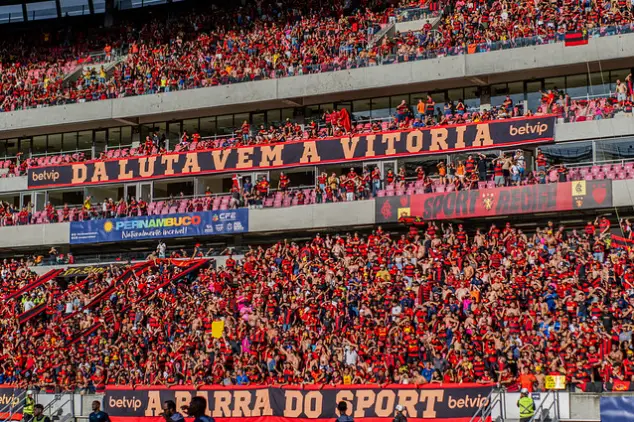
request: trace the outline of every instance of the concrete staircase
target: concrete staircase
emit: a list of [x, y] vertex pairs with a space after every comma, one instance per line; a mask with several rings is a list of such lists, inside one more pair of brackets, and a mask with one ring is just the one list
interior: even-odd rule
[[442, 18], [442, 15], [436, 16], [431, 15], [428, 17], [422, 17], [421, 19], [403, 22], [395, 23], [395, 30], [401, 33], [405, 32], [416, 31], [420, 31], [423, 26], [428, 22], [432, 25], [432, 29], [436, 29]]
[[387, 24], [371, 38], [368, 44], [370, 48], [373, 46], [381, 44], [382, 40], [387, 36], [389, 40], [394, 37], [396, 33], [401, 33], [415, 31], [420, 31], [424, 25], [428, 22], [432, 25], [432, 30], [435, 30], [442, 18], [442, 14], [438, 16], [430, 15], [428, 16], [424, 16], [416, 20], [400, 22], [391, 22]]
[[112, 76], [112, 71], [117, 64], [123, 61], [127, 58], [127, 54], [115, 55], [111, 61], [105, 63], [103, 53], [95, 52], [89, 54], [92, 60], [88, 63], [79, 65], [71, 72], [65, 75], [64, 80], [65, 83], [73, 83], [88, 69], [95, 69], [98, 71], [102, 65], [108, 78]]

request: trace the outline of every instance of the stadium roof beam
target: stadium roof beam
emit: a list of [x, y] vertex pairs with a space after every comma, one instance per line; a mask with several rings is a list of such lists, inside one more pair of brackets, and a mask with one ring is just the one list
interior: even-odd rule
[[26, 3], [32, 3], [40, 1], [47, 1], [45, 0], [32, 0], [28, 1], [22, 0], [0, 0], [0, 6], [22, 5]]
[[291, 99], [286, 99], [282, 100], [282, 103], [289, 106], [296, 107], [300, 107], [304, 105], [304, 103], [303, 98], [295, 98]]
[[113, 120], [117, 120], [116, 121], [126, 125], [131, 125], [133, 126], [138, 125], [141, 123], [139, 118], [138, 117], [136, 118], [117, 118]]
[[[488, 79], [488, 77], [470, 77], [469, 80], [477, 85], [481, 86], [485, 86], [489, 84]], [[482, 78], [486, 78], [486, 80], [484, 79]]]

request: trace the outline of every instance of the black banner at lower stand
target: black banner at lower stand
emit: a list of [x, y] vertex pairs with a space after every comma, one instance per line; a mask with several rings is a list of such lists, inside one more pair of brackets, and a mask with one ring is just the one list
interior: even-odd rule
[[319, 389], [284, 387], [270, 387], [202, 388], [198, 390], [160, 389], [107, 389], [104, 401], [104, 409], [114, 421], [142, 420], [161, 415], [162, 403], [167, 400], [174, 400], [178, 409], [188, 404], [193, 396], [202, 396], [207, 400], [208, 414], [216, 418], [248, 419], [257, 418], [264, 421], [333, 420], [337, 417], [336, 406], [339, 401], [347, 401], [351, 416], [356, 420], [380, 421], [384, 418], [393, 419], [396, 405], [404, 406], [409, 421], [433, 420], [449, 422], [468, 421], [481, 406], [486, 406], [492, 387], [473, 384], [464, 386], [458, 384], [433, 388], [416, 388], [409, 386], [401, 386], [382, 388], [378, 386], [330, 386]]
[[115, 267], [122, 267], [126, 264], [122, 263], [113, 263], [109, 264], [99, 264], [73, 267], [69, 267], [62, 272], [58, 277], [86, 277], [92, 275], [101, 274], [111, 270]]

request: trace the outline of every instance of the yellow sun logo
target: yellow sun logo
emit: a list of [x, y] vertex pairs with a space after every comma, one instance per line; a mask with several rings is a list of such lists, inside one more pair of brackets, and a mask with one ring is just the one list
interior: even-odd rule
[[104, 231], [107, 232], [111, 232], [113, 229], [113, 223], [110, 221], [106, 221], [104, 224]]

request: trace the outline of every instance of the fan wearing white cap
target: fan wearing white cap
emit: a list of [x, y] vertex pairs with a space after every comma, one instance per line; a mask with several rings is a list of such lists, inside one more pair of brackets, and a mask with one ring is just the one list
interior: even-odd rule
[[407, 422], [407, 418], [404, 413], [404, 407], [400, 404], [395, 407], [395, 416], [393, 420], [393, 422]]
[[535, 413], [535, 405], [534, 400], [530, 397], [528, 388], [522, 388], [520, 392], [520, 398], [517, 403], [519, 410], [520, 418], [520, 422], [529, 422]]

